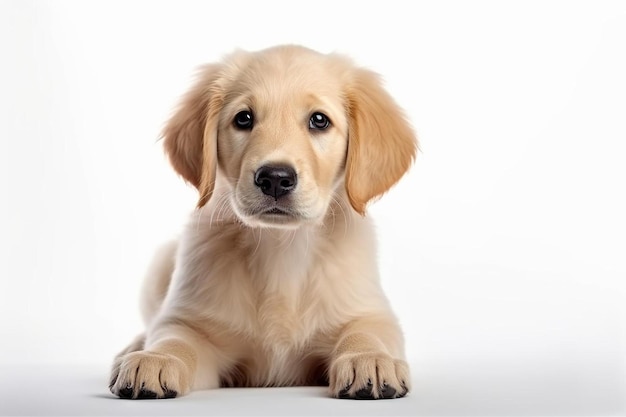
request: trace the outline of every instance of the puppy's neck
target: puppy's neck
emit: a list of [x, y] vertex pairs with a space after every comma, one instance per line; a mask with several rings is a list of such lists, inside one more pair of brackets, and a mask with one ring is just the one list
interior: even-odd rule
[[211, 236], [210, 240], [226, 242], [241, 257], [236, 261], [247, 263], [252, 278], [263, 292], [296, 296], [305, 285], [309, 278], [308, 273], [313, 270], [312, 265], [320, 262], [322, 248], [332, 247], [333, 243], [350, 233], [355, 221], [355, 214], [342, 198], [335, 199], [327, 211], [325, 219], [318, 223], [304, 223], [294, 228], [266, 227], [251, 227], [244, 224], [238, 219], [229, 202], [227, 192], [217, 192], [208, 204], [197, 212], [194, 220], [198, 234]]

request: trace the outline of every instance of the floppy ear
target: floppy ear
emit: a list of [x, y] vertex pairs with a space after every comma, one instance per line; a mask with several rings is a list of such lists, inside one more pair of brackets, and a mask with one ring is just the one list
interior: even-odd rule
[[162, 133], [164, 140], [164, 148], [174, 169], [188, 182], [195, 186], [200, 193], [198, 207], [202, 207], [210, 198], [213, 191], [217, 166], [217, 131], [218, 115], [222, 105], [223, 98], [217, 85], [222, 66], [213, 64], [204, 66], [200, 68], [197, 79], [191, 89], [184, 95], [178, 108], [166, 125]]
[[354, 210], [364, 216], [368, 201], [382, 195], [400, 179], [408, 169], [415, 157], [417, 146], [417, 141], [414, 133], [397, 104], [383, 88], [377, 74], [363, 69], [357, 69], [348, 87], [347, 94], [349, 121], [349, 135], [345, 182], [348, 198]]

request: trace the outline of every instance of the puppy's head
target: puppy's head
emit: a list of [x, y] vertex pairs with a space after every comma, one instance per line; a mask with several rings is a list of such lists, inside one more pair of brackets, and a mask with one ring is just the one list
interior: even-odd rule
[[293, 227], [301, 224], [321, 222], [333, 200], [346, 196], [354, 210], [363, 215], [369, 201], [381, 195], [397, 182], [410, 166], [416, 151], [416, 139], [398, 107], [381, 86], [377, 76], [369, 71], [355, 67], [348, 59], [335, 55], [324, 55], [298, 46], [283, 46], [252, 53], [238, 52], [226, 58], [224, 62], [203, 67], [195, 84], [183, 99], [181, 105], [164, 129], [164, 146], [174, 168], [200, 191], [199, 207], [205, 205], [213, 195], [216, 178], [224, 179], [231, 206], [241, 221], [249, 226], [270, 227]]

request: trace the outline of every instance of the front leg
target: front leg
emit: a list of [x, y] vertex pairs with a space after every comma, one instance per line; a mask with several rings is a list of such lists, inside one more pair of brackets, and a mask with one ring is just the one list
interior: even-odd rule
[[[156, 326], [146, 339], [145, 350], [134, 351], [119, 356], [115, 362], [110, 388], [111, 392], [121, 398], [140, 399], [171, 398], [187, 394], [195, 384], [197, 377], [199, 362], [203, 362], [204, 367], [211, 369], [205, 362], [210, 358], [211, 347], [202, 337], [189, 327], [179, 324], [162, 324]], [[218, 386], [218, 377], [216, 371], [208, 376], [209, 383], [202, 384], [204, 388], [214, 388]], [[207, 378], [207, 373], [205, 368], [202, 374], [205, 383]], [[200, 358], [197, 352], [203, 352]]]
[[360, 319], [352, 322], [343, 328], [330, 359], [329, 376], [329, 388], [332, 396], [338, 398], [368, 399], [397, 398], [405, 396], [410, 388], [409, 368], [406, 362], [401, 359], [403, 349], [402, 335], [394, 320], [366, 319]]

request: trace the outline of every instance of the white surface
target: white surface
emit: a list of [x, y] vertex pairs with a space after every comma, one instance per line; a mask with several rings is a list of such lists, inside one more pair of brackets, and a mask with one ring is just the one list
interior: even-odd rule
[[[0, 1], [0, 332], [0, 413], [55, 414], [210, 413], [213, 400], [218, 413], [256, 414], [284, 406], [285, 414], [365, 413], [382, 414], [470, 414], [507, 415], [626, 414], [626, 98], [626, 2], [415, 2], [408, 11], [406, 1], [228, 2], [57, 2]], [[370, 210], [378, 225], [382, 282], [404, 328], [417, 389], [407, 400], [361, 405], [325, 400], [318, 389], [209, 392], [162, 404], [130, 403], [107, 399], [108, 361], [141, 329], [137, 301], [140, 279], [155, 246], [177, 233], [196, 196], [170, 169], [155, 138], [197, 65], [215, 60], [235, 48], [254, 49], [293, 41], [324, 52], [340, 51], [385, 76], [387, 87], [410, 117], [420, 137], [422, 151], [410, 175]], [[79, 363], [90, 364], [76, 375], [72, 370]]]
[[[105, 389], [105, 368], [69, 366], [37, 366], [0, 368], [0, 389], [2, 393], [0, 415], [174, 415], [178, 416], [197, 415], [237, 416], [244, 415], [287, 416], [327, 416], [331, 415], [362, 416], [386, 415], [391, 416], [497, 416], [504, 415], [531, 416], [535, 415], [548, 416], [622, 415], [624, 411], [623, 394], [625, 384], [619, 382], [617, 373], [605, 367], [610, 361], [599, 364], [599, 370], [605, 373], [604, 378], [599, 378], [596, 372], [576, 370], [576, 363], [569, 369], [547, 365], [539, 374], [516, 366], [513, 374], [509, 363], [489, 363], [487, 367], [462, 365], [460, 369], [444, 363], [429, 368], [437, 373], [421, 373], [413, 378], [414, 391], [403, 399], [374, 401], [340, 400], [329, 398], [324, 387], [267, 388], [222, 389], [192, 392], [189, 396], [168, 400], [125, 400], [116, 398]], [[500, 370], [489, 367], [493, 365], [501, 365]]]

